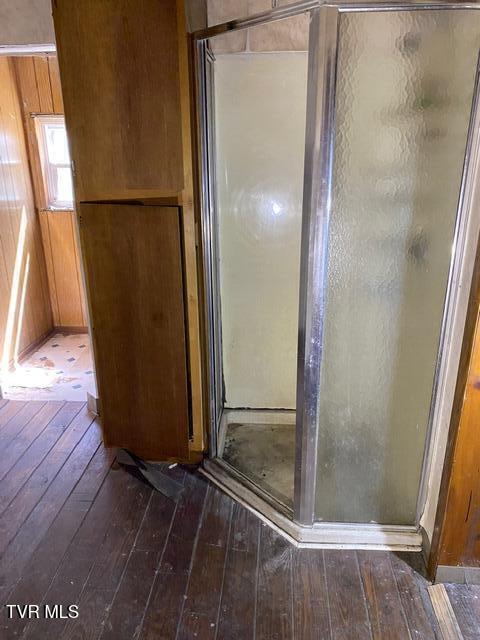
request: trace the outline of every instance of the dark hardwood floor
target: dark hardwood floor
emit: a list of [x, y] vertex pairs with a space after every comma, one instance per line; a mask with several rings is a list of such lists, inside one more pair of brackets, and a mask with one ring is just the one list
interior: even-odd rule
[[[432, 639], [440, 637], [423, 576], [414, 568], [421, 568], [418, 554], [297, 549], [197, 473], [176, 466], [169, 472], [186, 487], [176, 504], [114, 464], [114, 451], [103, 449], [99, 425], [81, 402], [1, 402], [0, 410], [0, 592], [4, 605], [39, 604], [39, 618], [8, 618], [8, 608], [3, 606], [0, 639], [77, 640], [240, 639], [399, 639]], [[480, 615], [478, 603], [458, 591], [454, 605], [464, 613], [465, 639]], [[64, 605], [64, 616], [69, 605], [78, 605], [78, 618], [45, 618], [45, 605]]]

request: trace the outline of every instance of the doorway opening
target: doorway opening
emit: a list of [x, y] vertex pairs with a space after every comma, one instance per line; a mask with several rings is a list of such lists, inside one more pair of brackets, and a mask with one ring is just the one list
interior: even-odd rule
[[42, 400], [87, 401], [89, 395], [96, 399], [96, 388], [77, 233], [72, 174], [64, 117], [60, 78], [56, 54], [0, 56], [1, 89], [0, 94], [0, 184], [2, 207], [0, 214], [1, 255], [0, 264], [2, 287], [0, 307], [1, 370], [0, 385], [3, 398], [9, 400]]

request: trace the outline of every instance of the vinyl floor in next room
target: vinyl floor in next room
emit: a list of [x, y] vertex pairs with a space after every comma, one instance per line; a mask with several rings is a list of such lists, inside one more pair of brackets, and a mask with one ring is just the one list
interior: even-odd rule
[[88, 334], [74, 334], [56, 333], [47, 339], [27, 357], [23, 359], [4, 374], [1, 383], [4, 398], [12, 400], [51, 400], [86, 401], [88, 392], [96, 397], [95, 379], [92, 353]]

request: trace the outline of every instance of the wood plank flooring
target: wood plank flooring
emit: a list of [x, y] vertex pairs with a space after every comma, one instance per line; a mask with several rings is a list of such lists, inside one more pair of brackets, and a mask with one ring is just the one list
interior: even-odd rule
[[[419, 554], [397, 554], [382, 552], [297, 549], [197, 473], [176, 466], [169, 473], [184, 485], [184, 492], [176, 504], [114, 464], [114, 451], [103, 449], [99, 426], [82, 402], [0, 402], [0, 572], [0, 593], [3, 604], [39, 604], [40, 618], [8, 618], [5, 606], [0, 621], [0, 638], [39, 640], [178, 640], [309, 639], [428, 640], [441, 637], [421, 572]], [[448, 592], [465, 638], [480, 638], [480, 593], [473, 587], [450, 587]], [[45, 619], [42, 608], [47, 605], [79, 606], [78, 618]]]

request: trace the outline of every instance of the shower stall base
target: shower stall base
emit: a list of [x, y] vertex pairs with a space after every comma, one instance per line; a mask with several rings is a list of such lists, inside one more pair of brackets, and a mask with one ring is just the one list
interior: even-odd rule
[[416, 526], [408, 526], [350, 523], [314, 523], [312, 527], [301, 526], [293, 520], [291, 510], [275, 501], [248, 478], [239, 473], [221, 458], [205, 459], [200, 472], [225, 492], [285, 538], [296, 547], [346, 549], [411, 551], [420, 552], [424, 542], [422, 534]]
[[224, 409], [219, 424], [216, 459], [205, 461], [202, 471], [208, 478], [285, 537], [296, 546], [327, 548], [395, 549], [399, 551], [420, 551], [422, 538], [415, 526], [398, 527], [372, 523], [365, 524], [316, 523], [310, 528], [304, 528], [293, 522], [294, 475], [296, 420], [296, 411], [287, 410]]
[[295, 411], [245, 410], [232, 410], [226, 409], [223, 413], [220, 427], [219, 448], [218, 455], [233, 468], [251, 480], [280, 503], [289, 508], [293, 509], [295, 440]]

